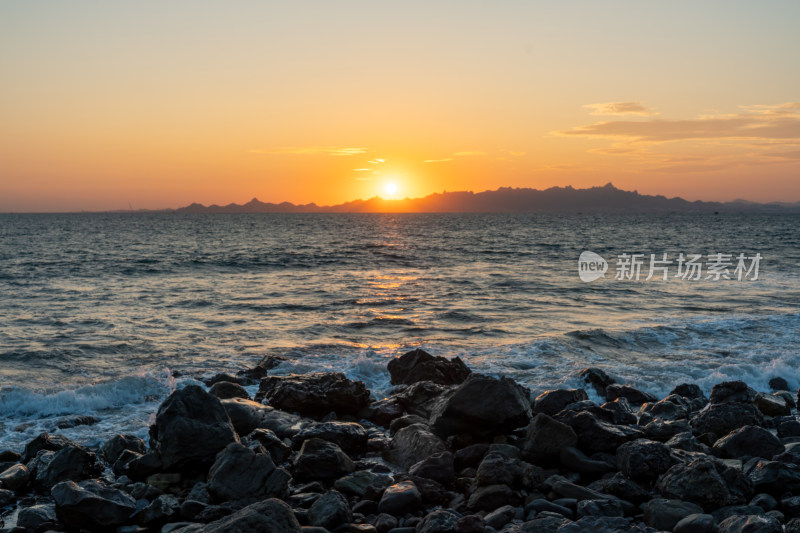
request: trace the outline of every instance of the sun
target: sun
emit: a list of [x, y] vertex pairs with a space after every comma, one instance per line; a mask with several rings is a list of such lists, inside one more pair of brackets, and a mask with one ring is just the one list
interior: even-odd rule
[[394, 183], [387, 183], [385, 186], [385, 192], [389, 195], [393, 195], [397, 192], [398, 188], [396, 184]]

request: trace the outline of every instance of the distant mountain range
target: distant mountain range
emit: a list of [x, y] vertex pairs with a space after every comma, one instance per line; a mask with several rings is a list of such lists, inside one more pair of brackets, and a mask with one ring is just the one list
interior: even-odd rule
[[800, 213], [800, 202], [790, 203], [756, 203], [743, 200], [720, 202], [687, 201], [679, 197], [670, 198], [640, 194], [636, 191], [621, 190], [609, 183], [605, 186], [582, 189], [576, 189], [570, 186], [549, 188], [544, 190], [502, 187], [496, 190], [477, 193], [466, 191], [436, 193], [420, 198], [408, 198], [400, 200], [388, 200], [377, 197], [330, 206], [319, 206], [313, 203], [296, 205], [288, 202], [278, 203], [264, 203], [255, 198], [244, 204], [213, 205], [207, 206], [196, 203], [174, 210], [178, 213], [358, 213], [381, 212], [440, 213], [444, 212], [477, 213], [595, 212], [604, 213], [709, 213], [720, 212]]

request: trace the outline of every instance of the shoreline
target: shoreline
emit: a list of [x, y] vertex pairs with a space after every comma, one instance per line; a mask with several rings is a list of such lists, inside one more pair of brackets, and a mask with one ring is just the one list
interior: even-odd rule
[[[116, 436], [97, 448], [87, 448], [57, 434], [41, 434], [19, 450], [0, 450], [0, 529], [21, 531], [216, 531], [452, 533], [612, 531], [800, 531], [800, 428], [795, 395], [781, 377], [770, 380], [771, 391], [756, 391], [740, 380], [715, 384], [708, 398], [696, 384], [679, 385], [664, 399], [616, 382], [597, 367], [581, 372], [584, 388], [550, 390], [532, 398], [529, 390], [509, 378], [476, 374], [458, 358], [446, 359], [415, 350], [388, 362], [393, 388], [388, 397], [374, 401], [365, 385], [332, 371], [277, 377], [269, 373], [281, 360], [271, 357], [236, 375], [220, 374], [208, 380], [208, 390], [192, 384], [175, 391], [160, 405], [147, 442], [135, 436]], [[242, 385], [260, 385], [254, 399]], [[605, 403], [591, 402], [588, 392]]]

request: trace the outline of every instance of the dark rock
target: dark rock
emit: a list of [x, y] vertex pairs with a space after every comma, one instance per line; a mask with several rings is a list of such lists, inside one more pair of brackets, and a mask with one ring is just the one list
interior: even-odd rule
[[384, 492], [378, 504], [378, 509], [380, 513], [385, 513], [397, 516], [401, 516], [409, 512], [417, 510], [422, 504], [422, 497], [414, 482], [406, 481], [388, 487]]
[[578, 437], [578, 447], [587, 452], [613, 452], [624, 443], [642, 437], [642, 431], [632, 427], [616, 425], [602, 421], [592, 414], [585, 411], [579, 412], [564, 412], [560, 413], [558, 420], [572, 427]]
[[752, 515], [748, 516], [733, 516], [724, 520], [719, 524], [718, 533], [782, 533], [783, 529], [779, 521], [772, 517], [761, 515]]
[[763, 493], [755, 495], [748, 505], [757, 506], [761, 508], [764, 512], [768, 512], [777, 508], [778, 504], [777, 500], [768, 494]]
[[714, 533], [716, 523], [714, 518], [712, 515], [699, 513], [691, 514], [680, 520], [672, 529], [673, 533]]
[[291, 438], [312, 422], [297, 415], [289, 413], [252, 401], [240, 398], [233, 398], [220, 401], [230, 419], [238, 435], [247, 435], [257, 429], [268, 429], [272, 431], [280, 438]]
[[524, 506], [524, 514], [528, 516], [532, 513], [537, 513], [545, 512], [556, 513], [571, 520], [573, 517], [573, 511], [568, 508], [549, 501], [542, 498], [536, 498]]
[[472, 510], [476, 510], [492, 511], [508, 503], [513, 500], [513, 495], [511, 490], [507, 485], [500, 484], [496, 485], [490, 485], [477, 488], [471, 495], [468, 501], [467, 507]]
[[450, 486], [453, 482], [455, 478], [454, 463], [454, 457], [451, 452], [446, 451], [433, 454], [427, 458], [413, 465], [409, 469], [409, 474], [434, 480], [445, 486]]
[[416, 533], [460, 533], [458, 526], [458, 522], [460, 518], [458, 514], [451, 510], [447, 509], [439, 509], [427, 514], [417, 526]]
[[733, 431], [716, 442], [712, 449], [716, 456], [728, 458], [753, 457], [771, 458], [784, 451], [784, 446], [777, 437], [767, 430], [760, 427], [748, 425]]
[[430, 418], [431, 412], [434, 406], [444, 393], [452, 389], [452, 387], [447, 387], [426, 381], [422, 381], [411, 385], [395, 395], [392, 399], [396, 400], [404, 410], [411, 414], [417, 415], [426, 419]]
[[763, 424], [763, 416], [752, 404], [738, 402], [718, 402], [710, 405], [707, 409], [692, 417], [690, 423], [696, 433], [712, 433], [718, 436], [723, 436], [741, 427], [748, 425], [754, 425], [759, 426]]
[[266, 429], [256, 429], [246, 437], [248, 442], [253, 441], [260, 443], [263, 448], [267, 451], [276, 463], [280, 463], [287, 459], [291, 452], [291, 447], [285, 444], [272, 430]]
[[124, 524], [136, 508], [136, 502], [131, 496], [119, 490], [106, 486], [95, 480], [86, 480], [78, 483], [71, 481], [65, 481], [53, 486], [51, 493], [55, 503], [57, 516], [61, 522], [72, 528], [82, 528], [99, 531], [105, 531]]
[[21, 509], [18, 515], [17, 522], [17, 526], [31, 530], [39, 530], [49, 524], [55, 525], [57, 518], [54, 504], [39, 504], [33, 506]]
[[[684, 402], [672, 401], [668, 398], [655, 402], [649, 402], [642, 405], [638, 411], [639, 425], [645, 425], [656, 419], [675, 421], [686, 418], [689, 410]], [[676, 396], [675, 399], [680, 399], [680, 396]]]
[[400, 417], [392, 421], [389, 427], [391, 433], [396, 433], [401, 429], [405, 427], [409, 426], [413, 424], [421, 424], [428, 425], [428, 421], [427, 419], [415, 414], [409, 414]]
[[565, 518], [550, 516], [544, 516], [540, 518], [535, 518], [522, 524], [519, 529], [519, 533], [556, 533], [556, 531], [572, 523], [571, 521]]
[[393, 420], [403, 415], [403, 409], [399, 401], [395, 398], [387, 398], [373, 402], [367, 406], [361, 414], [362, 417], [375, 423], [383, 427], [388, 428]]
[[312, 438], [305, 441], [293, 462], [293, 469], [295, 478], [300, 481], [309, 480], [333, 480], [354, 471], [355, 465], [348, 455], [344, 453], [338, 445], [321, 439]]
[[666, 442], [676, 435], [683, 433], [690, 432], [691, 428], [687, 420], [679, 420], [673, 421], [656, 419], [646, 424], [643, 429], [644, 433], [647, 438], [661, 442]]
[[793, 418], [791, 419], [785, 419], [778, 422], [777, 427], [777, 433], [779, 438], [792, 437], [796, 437], [800, 436], [800, 421]]
[[366, 453], [367, 449], [368, 435], [364, 427], [357, 423], [349, 422], [332, 421], [328, 422], [316, 423], [305, 428], [295, 435], [293, 442], [296, 446], [310, 438], [317, 438], [335, 443], [347, 453], [353, 455]]
[[341, 373], [312, 373], [285, 377], [271, 376], [263, 379], [255, 398], [257, 402], [266, 401], [272, 406], [285, 411], [297, 412], [306, 416], [323, 416], [333, 411], [340, 415], [355, 415], [370, 403], [370, 394], [363, 382], [350, 380]]
[[141, 454], [147, 453], [146, 446], [144, 440], [132, 435], [116, 435], [103, 444], [102, 449], [103, 454], [109, 464], [115, 464], [119, 458], [126, 449]]
[[624, 516], [623, 506], [619, 500], [600, 499], [598, 500], [582, 500], [577, 503], [577, 515], [579, 518], [591, 516], [600, 517], [619, 517]]
[[768, 385], [772, 391], [789, 391], [789, 386], [787, 382], [784, 378], [780, 377], [774, 377], [769, 380]]
[[752, 403], [755, 397], [755, 391], [742, 381], [730, 381], [723, 382], [713, 386], [711, 392], [709, 399], [711, 404], [717, 404], [729, 402]]
[[221, 399], [239, 398], [250, 399], [249, 395], [245, 388], [240, 384], [227, 381], [220, 381], [213, 384], [208, 391], [211, 395]]
[[481, 443], [476, 443], [457, 450], [454, 456], [454, 465], [456, 470], [460, 471], [466, 468], [477, 466], [489, 450], [489, 445]]
[[787, 463], [776, 461], [758, 460], [754, 460], [745, 464], [744, 473], [752, 484], [756, 492], [763, 492], [778, 497], [782, 496], [785, 492], [800, 493], [800, 466], [791, 463]]
[[181, 502], [175, 497], [171, 495], [163, 494], [155, 499], [137, 515], [138, 522], [143, 525], [153, 528], [159, 527], [179, 517], [181, 508]]
[[654, 480], [660, 475], [668, 470], [672, 463], [669, 447], [662, 443], [643, 439], [639, 439], [622, 444], [617, 450], [616, 456], [618, 469], [624, 474], [633, 479], [649, 481]]
[[382, 513], [377, 515], [374, 523], [376, 530], [380, 533], [385, 533], [391, 530], [396, 528], [398, 525], [398, 518], [386, 513]]
[[657, 498], [648, 502], [644, 507], [644, 520], [647, 525], [661, 531], [672, 531], [676, 524], [687, 516], [694, 514], [700, 514], [704, 511], [700, 506], [686, 501]]
[[192, 385], [174, 392], [161, 404], [157, 413], [155, 425], [151, 427], [151, 446], [157, 453], [163, 468], [193, 468], [210, 465], [218, 452], [232, 442], [238, 442], [238, 437], [225, 410], [219, 400], [206, 392], [199, 386]]
[[613, 379], [607, 375], [607, 373], [598, 368], [589, 367], [580, 371], [578, 375], [587, 384], [593, 387], [596, 392], [599, 396], [604, 398], [606, 394], [606, 388], [611, 384], [615, 383]]
[[347, 500], [342, 494], [334, 490], [326, 492], [316, 500], [309, 510], [308, 515], [309, 525], [322, 527], [329, 530], [333, 530], [342, 524], [346, 524], [352, 521], [353, 515]]
[[275, 533], [301, 533], [301, 528], [290, 507], [279, 499], [268, 499], [248, 506], [230, 515], [191, 531], [191, 533], [260, 533], [264, 532]]
[[578, 438], [574, 430], [569, 426], [555, 420], [543, 413], [538, 413], [528, 427], [522, 449], [522, 457], [526, 460], [532, 462], [549, 459], [559, 455], [562, 449], [566, 447], [573, 447], [577, 445]]
[[706, 454], [710, 454], [710, 448], [704, 444], [700, 443], [692, 434], [691, 432], [683, 432], [675, 435], [666, 442], [667, 446], [674, 449], [678, 449], [693, 452], [698, 452]]
[[378, 477], [378, 475], [365, 470], [361, 470], [335, 480], [334, 488], [343, 493], [360, 497], [364, 497], [369, 487]]
[[391, 376], [391, 383], [395, 385], [400, 384], [411, 384], [422, 381], [427, 381], [443, 385], [461, 384], [471, 372], [459, 357], [449, 360], [443, 357], [435, 357], [420, 349], [415, 349], [389, 362], [388, 369]]
[[22, 461], [22, 454], [15, 451], [9, 450], [0, 450], [0, 463], [14, 463]]
[[587, 488], [591, 489], [600, 493], [610, 495], [632, 503], [638, 505], [650, 499], [649, 492], [636, 483], [627, 478], [621, 473], [617, 472], [613, 476], [606, 478], [602, 478], [588, 485]]
[[431, 428], [436, 435], [443, 436], [464, 433], [472, 435], [491, 435], [508, 433], [519, 427], [527, 425], [531, 416], [527, 390], [509, 378], [494, 378], [485, 375], [471, 374], [466, 381], [437, 402], [431, 414]]
[[8, 489], [14, 491], [19, 491], [27, 486], [30, 480], [30, 473], [26, 466], [22, 464], [15, 464], [0, 473], [0, 488]]
[[721, 507], [711, 512], [712, 515], [717, 523], [719, 523], [732, 516], [761, 515], [765, 514], [764, 510], [758, 506], [744, 505], [736, 505], [734, 506], [727, 506]]
[[542, 413], [551, 416], [561, 411], [568, 405], [572, 403], [588, 400], [586, 392], [582, 389], [558, 389], [546, 391], [534, 399], [532, 410], [534, 414]]
[[753, 491], [752, 483], [743, 473], [714, 459], [706, 457], [700, 457], [687, 464], [678, 464], [673, 466], [659, 478], [657, 486], [660, 493], [666, 498], [683, 500], [697, 504], [708, 510], [714, 509], [722, 506], [746, 503]]
[[592, 459], [588, 457], [578, 449], [573, 447], [565, 447], [561, 449], [559, 457], [562, 464], [569, 469], [582, 474], [595, 475], [600, 475], [615, 469], [614, 465], [609, 464], [605, 461]]
[[88, 415], [79, 415], [70, 417], [60, 420], [55, 424], [58, 429], [67, 429], [82, 426], [89, 426], [97, 424], [100, 420], [99, 418]]
[[542, 472], [540, 468], [525, 462], [503, 456], [499, 453], [490, 451], [484, 458], [478, 467], [475, 478], [476, 484], [480, 486], [503, 484], [516, 488], [532, 488], [542, 480]]
[[456, 526], [456, 533], [485, 533], [485, 523], [482, 517], [477, 514], [468, 514], [458, 519]]
[[621, 517], [584, 517], [573, 523], [566, 525], [559, 529], [557, 533], [579, 533], [592, 532], [615, 533], [623, 533], [637, 531], [631, 528], [630, 519]]
[[257, 454], [252, 450], [239, 443], [233, 442], [218, 454], [215, 461], [208, 474], [208, 491], [216, 501], [263, 499], [267, 497], [279, 497], [285, 494], [290, 475], [284, 469], [276, 469], [269, 454]]
[[791, 414], [791, 406], [787, 403], [785, 399], [779, 396], [761, 393], [757, 393], [753, 402], [755, 406], [760, 412], [766, 416], [787, 416]]
[[210, 378], [202, 379], [203, 382], [206, 386], [211, 387], [216, 384], [224, 382], [237, 384], [241, 384], [241, 378], [225, 373], [218, 373]]
[[611, 384], [606, 389], [606, 401], [613, 401], [619, 398], [624, 398], [632, 405], [640, 405], [649, 402], [656, 402], [657, 398], [651, 394], [639, 390], [633, 387], [626, 385]]
[[445, 451], [445, 446], [441, 439], [429, 431], [428, 427], [422, 424], [413, 424], [402, 429], [393, 435], [388, 449], [384, 453], [384, 459], [405, 469], [434, 454]]
[[428, 505], [444, 505], [448, 503], [452, 497], [452, 493], [448, 492], [443, 485], [433, 480], [417, 476], [408, 475], [406, 481], [412, 482], [416, 486], [422, 497], [423, 502]]
[[692, 400], [701, 400], [706, 404], [708, 400], [700, 387], [694, 384], [688, 384], [684, 383], [677, 386], [670, 393], [670, 395], [677, 395]]
[[5, 507], [10, 505], [16, 501], [16, 496], [14, 492], [9, 490], [0, 488], [0, 507]]
[[102, 473], [103, 468], [98, 462], [95, 454], [84, 447], [73, 444], [68, 444], [57, 452], [47, 452], [53, 454], [48, 463], [40, 465], [36, 472], [35, 482], [37, 486], [47, 489], [62, 481], [77, 481], [98, 476]]
[[47, 433], [42, 433], [35, 438], [26, 445], [20, 462], [27, 463], [37, 456], [38, 452], [43, 450], [50, 451], [58, 451], [68, 445], [77, 445], [73, 441], [62, 435], [51, 435]]

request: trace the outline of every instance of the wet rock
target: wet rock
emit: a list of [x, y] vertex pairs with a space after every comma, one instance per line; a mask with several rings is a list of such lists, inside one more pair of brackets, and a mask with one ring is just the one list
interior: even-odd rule
[[765, 416], [787, 416], [791, 414], [791, 407], [784, 398], [779, 396], [761, 393], [757, 393], [753, 402], [756, 408]]
[[241, 398], [248, 399], [251, 398], [245, 388], [240, 384], [227, 381], [220, 381], [213, 384], [210, 388], [208, 392], [219, 399]]
[[619, 398], [624, 398], [632, 405], [641, 405], [648, 402], [656, 402], [657, 398], [651, 394], [639, 390], [631, 386], [625, 385], [611, 384], [606, 389], [606, 401], [613, 401]]
[[591, 406], [586, 408], [572, 409], [577, 411], [586, 410], [593, 413], [604, 421], [620, 425], [630, 425], [637, 424], [637, 418], [628, 402], [625, 398], [618, 398], [611, 402], [605, 402], [599, 409], [595, 406]]
[[222, 451], [218, 455], [208, 474], [208, 491], [216, 501], [221, 502], [231, 500], [262, 499], [266, 497], [281, 496], [285, 493], [290, 476], [284, 469], [276, 469], [269, 454], [257, 454], [252, 450], [236, 442], [230, 444]]
[[334, 488], [343, 493], [360, 497], [364, 497], [369, 487], [376, 479], [378, 475], [365, 470], [360, 470], [336, 480], [334, 484]]
[[546, 391], [534, 399], [532, 410], [534, 414], [542, 413], [551, 416], [561, 411], [568, 405], [577, 402], [588, 400], [588, 396], [583, 389], [558, 389]]
[[550, 484], [552, 491], [559, 496], [563, 498], [573, 498], [579, 501], [583, 500], [606, 499], [615, 499], [615, 497], [610, 495], [601, 493], [595, 490], [575, 484], [559, 476], [552, 476], [545, 482]]
[[727, 506], [716, 509], [711, 512], [717, 523], [719, 523], [732, 516], [761, 515], [766, 514], [759, 506], [743, 505], [736, 505], [734, 506]]
[[266, 401], [272, 406], [285, 411], [296, 412], [306, 416], [323, 416], [333, 411], [340, 415], [355, 415], [370, 403], [370, 394], [363, 382], [350, 380], [341, 373], [312, 373], [304, 375], [280, 376], [270, 376], [262, 380], [255, 398], [257, 402]]
[[632, 503], [638, 505], [650, 499], [649, 492], [636, 483], [627, 478], [621, 473], [617, 472], [613, 476], [606, 478], [602, 478], [588, 485], [587, 488], [591, 489], [600, 493], [610, 495]]
[[98, 462], [95, 454], [84, 447], [72, 444], [68, 444], [56, 452], [51, 452], [52, 456], [47, 463], [39, 466], [36, 472], [35, 483], [38, 487], [49, 489], [59, 482], [68, 480], [77, 481], [98, 476], [102, 473], [103, 468]]
[[393, 420], [403, 415], [403, 409], [399, 401], [395, 398], [387, 398], [370, 403], [359, 415], [364, 418], [373, 422], [385, 428], [389, 427]]
[[47, 527], [47, 524], [51, 524], [54, 526], [57, 521], [55, 506], [52, 504], [39, 504], [20, 510], [17, 520], [17, 526], [31, 530], [42, 530]]
[[564, 447], [573, 447], [577, 445], [578, 438], [574, 430], [569, 426], [555, 420], [543, 413], [538, 413], [528, 427], [522, 449], [522, 457], [526, 460], [532, 462], [549, 459], [558, 455]]
[[287, 459], [291, 452], [291, 447], [285, 444], [272, 430], [266, 429], [256, 429], [247, 436], [245, 444], [254, 441], [259, 443], [270, 455], [276, 463], [280, 463]]
[[716, 524], [714, 517], [712, 515], [699, 513], [695, 513], [687, 516], [679, 521], [672, 529], [673, 533], [714, 533]]
[[240, 398], [233, 398], [220, 401], [230, 419], [238, 435], [247, 435], [258, 429], [268, 429], [281, 438], [291, 438], [306, 426], [310, 425], [311, 421], [294, 414], [282, 411], [269, 406], [262, 405], [256, 402]]
[[[418, 525], [416, 531], [418, 533], [459, 533], [458, 523], [460, 516], [452, 510], [446, 509], [440, 509], [427, 514]], [[483, 528], [480, 532], [483, 533]]]
[[606, 395], [606, 388], [616, 382], [605, 372], [598, 368], [589, 367], [580, 371], [578, 375], [587, 384], [593, 387], [593, 388], [599, 396], [604, 398]]
[[505, 434], [528, 424], [531, 417], [527, 390], [509, 378], [495, 378], [485, 375], [471, 374], [466, 381], [437, 402], [431, 414], [431, 430], [439, 436], [445, 436], [462, 433], [473, 435], [490, 435]]
[[737, 402], [711, 403], [709, 408], [692, 417], [690, 424], [696, 433], [712, 433], [718, 436], [724, 436], [741, 427], [748, 425], [762, 426], [763, 422], [763, 416], [752, 404]]
[[426, 478], [431, 479], [445, 486], [450, 486], [453, 482], [455, 478], [454, 463], [454, 457], [451, 452], [447, 451], [433, 454], [427, 458], [413, 465], [409, 469], [409, 474]]
[[62, 435], [53, 435], [46, 433], [42, 433], [35, 438], [26, 445], [20, 462], [27, 463], [36, 457], [39, 451], [58, 451], [68, 445], [77, 445], [73, 441]]
[[333, 480], [355, 471], [355, 465], [348, 455], [344, 453], [338, 445], [318, 438], [312, 438], [305, 441], [293, 462], [293, 470], [295, 478], [300, 481], [309, 480]]
[[238, 442], [238, 437], [225, 410], [219, 400], [206, 392], [200, 386], [190, 385], [171, 394], [160, 406], [156, 416], [155, 426], [151, 426], [151, 446], [157, 453], [163, 468], [194, 468], [212, 464], [217, 453], [232, 442]]
[[672, 531], [676, 524], [687, 516], [694, 514], [700, 514], [704, 511], [700, 506], [686, 501], [657, 498], [648, 502], [644, 507], [644, 520], [647, 525], [660, 531], [664, 530], [668, 531]]
[[10, 505], [16, 501], [16, 497], [14, 492], [6, 489], [0, 489], [0, 507], [5, 507]]
[[752, 403], [757, 393], [743, 381], [730, 381], [723, 382], [713, 386], [711, 392], [709, 399], [711, 404], [717, 404], [729, 402]]
[[622, 473], [633, 479], [647, 481], [656, 479], [660, 475], [668, 470], [672, 463], [669, 447], [662, 443], [643, 439], [639, 439], [622, 444], [616, 452], [617, 465]]
[[557, 533], [581, 533], [588, 532], [623, 533], [637, 530], [631, 528], [631, 519], [620, 517], [584, 517], [571, 524], [566, 525], [559, 529]]
[[749, 479], [740, 471], [728, 466], [717, 460], [706, 457], [701, 457], [686, 464], [678, 464], [673, 466], [658, 479], [657, 487], [662, 496], [671, 499], [676, 499], [695, 503], [708, 510], [724, 506], [746, 503], [753, 492], [753, 486]]
[[109, 464], [114, 465], [125, 450], [129, 450], [139, 454], [143, 454], [147, 452], [145, 442], [141, 439], [132, 435], [115, 435], [103, 444], [102, 449], [103, 454]]
[[366, 453], [368, 440], [368, 435], [364, 427], [357, 423], [349, 422], [332, 421], [328, 422], [316, 423], [305, 428], [295, 435], [292, 442], [296, 445], [300, 445], [304, 441], [310, 438], [317, 438], [335, 443], [347, 453], [353, 455]]
[[391, 530], [396, 528], [398, 524], [397, 518], [391, 515], [386, 513], [382, 513], [377, 516], [374, 523], [376, 530], [380, 533], [386, 533]]
[[585, 411], [579, 412], [562, 412], [557, 420], [567, 424], [574, 430], [578, 437], [578, 447], [587, 452], [605, 452], [614, 453], [618, 447], [627, 442], [643, 436], [642, 430], [631, 427], [618, 425], [602, 421], [592, 414]]
[[571, 520], [573, 517], [573, 511], [568, 508], [549, 501], [542, 498], [536, 498], [524, 506], [524, 515], [529, 516], [533, 513], [537, 514], [543, 512], [555, 513]]
[[454, 465], [456, 470], [460, 471], [466, 468], [477, 466], [489, 450], [489, 445], [481, 443], [478, 443], [467, 446], [456, 451], [454, 455]]
[[565, 518], [553, 516], [545, 516], [541, 517], [535, 518], [522, 524], [519, 529], [519, 533], [554, 533], [571, 524], [571, 521]]
[[441, 439], [432, 433], [427, 426], [420, 424], [413, 424], [402, 429], [392, 436], [389, 447], [384, 453], [384, 458], [388, 461], [401, 467], [406, 470], [413, 465], [434, 454], [445, 451], [445, 446]]
[[231, 532], [244, 533], [258, 533], [262, 532], [277, 533], [301, 533], [301, 528], [294, 514], [288, 505], [277, 499], [268, 499], [248, 506], [227, 516], [193, 530], [192, 528], [191, 533], [227, 533]]
[[490, 451], [484, 458], [478, 467], [475, 478], [476, 484], [480, 486], [503, 484], [515, 488], [523, 488], [530, 489], [542, 481], [542, 470], [538, 467], [522, 461], [504, 456], [499, 453]]
[[690, 432], [683, 432], [675, 435], [669, 439], [665, 444], [671, 448], [693, 452], [697, 452], [707, 454], [711, 453], [710, 448], [704, 444], [700, 443], [694, 435]]
[[67, 429], [82, 426], [89, 426], [97, 424], [100, 420], [99, 418], [88, 415], [79, 415], [62, 419], [56, 422], [56, 427], [59, 429]]
[[789, 419], [784, 419], [779, 421], [777, 425], [777, 434], [779, 438], [792, 437], [796, 437], [800, 436], [800, 421], [793, 418]]
[[378, 509], [380, 513], [385, 513], [397, 516], [401, 516], [409, 512], [417, 510], [422, 504], [422, 497], [414, 482], [406, 481], [388, 487], [384, 492], [378, 504]]
[[784, 451], [784, 445], [768, 430], [755, 426], [745, 426], [732, 432], [715, 442], [712, 450], [715, 455], [726, 458], [755, 457], [770, 458]]
[[583, 452], [576, 448], [572, 447], [563, 447], [559, 455], [559, 458], [562, 464], [569, 469], [582, 474], [598, 475], [615, 470], [614, 466], [605, 461], [592, 459], [586, 456]]
[[674, 421], [686, 418], [689, 410], [683, 401], [674, 401], [682, 398], [676, 395], [672, 400], [669, 398], [654, 402], [649, 402], [640, 406], [638, 413], [638, 420], [640, 425], [645, 425], [657, 419]]
[[726, 519], [719, 524], [718, 533], [782, 533], [783, 529], [779, 521], [773, 517], [761, 515], [750, 515], [748, 516], [733, 516]]
[[71, 481], [65, 481], [58, 484], [53, 487], [51, 494], [55, 502], [56, 512], [60, 521], [71, 528], [83, 528], [95, 531], [106, 531], [121, 525], [126, 522], [136, 508], [136, 502], [131, 496], [119, 490], [106, 486], [95, 480], [86, 480], [78, 483]]
[[19, 491], [28, 485], [30, 478], [30, 473], [25, 465], [21, 464], [16, 464], [0, 473], [0, 488], [7, 489], [13, 491]]
[[309, 510], [308, 515], [309, 525], [322, 527], [332, 531], [339, 526], [351, 522], [353, 518], [353, 515], [347, 500], [341, 493], [334, 490], [325, 493], [315, 501]]
[[592, 516], [597, 517], [620, 517], [624, 515], [623, 506], [619, 500], [601, 499], [599, 500], [582, 500], [577, 503], [577, 515], [579, 518]]
[[800, 492], [800, 466], [794, 464], [777, 461], [758, 460], [754, 460], [747, 463], [744, 468], [744, 473], [752, 484], [755, 492], [763, 492], [778, 497], [782, 496], [787, 491], [794, 493]]
[[422, 381], [411, 385], [394, 395], [393, 399], [397, 401], [402, 408], [410, 414], [417, 415], [425, 419], [429, 419], [433, 408], [439, 399], [448, 391], [454, 389], [451, 387], [440, 385], [427, 381]]
[[748, 505], [754, 506], [758, 506], [765, 512], [767, 512], [777, 508], [778, 504], [777, 500], [768, 494], [763, 493], [755, 495]]
[[427, 381], [443, 385], [461, 384], [471, 372], [459, 357], [448, 360], [443, 357], [435, 357], [420, 349], [415, 349], [393, 360], [388, 363], [388, 370], [391, 376], [391, 383], [395, 385], [400, 384], [411, 384], [422, 381]]
[[175, 519], [179, 516], [181, 508], [181, 503], [176, 497], [166, 494], [162, 494], [155, 499], [137, 515], [137, 520], [140, 524], [145, 525], [151, 528], [157, 528]]
[[644, 434], [647, 438], [661, 442], [666, 442], [676, 435], [682, 433], [690, 432], [691, 428], [687, 420], [679, 420], [673, 421], [656, 419], [646, 424], [643, 429]]
[[787, 382], [784, 378], [780, 377], [774, 377], [769, 380], [768, 385], [772, 391], [789, 391], [789, 386]]
[[468, 509], [475, 510], [492, 511], [513, 501], [513, 495], [511, 490], [507, 485], [501, 484], [496, 485], [490, 485], [477, 488], [470, 496], [467, 505]]

